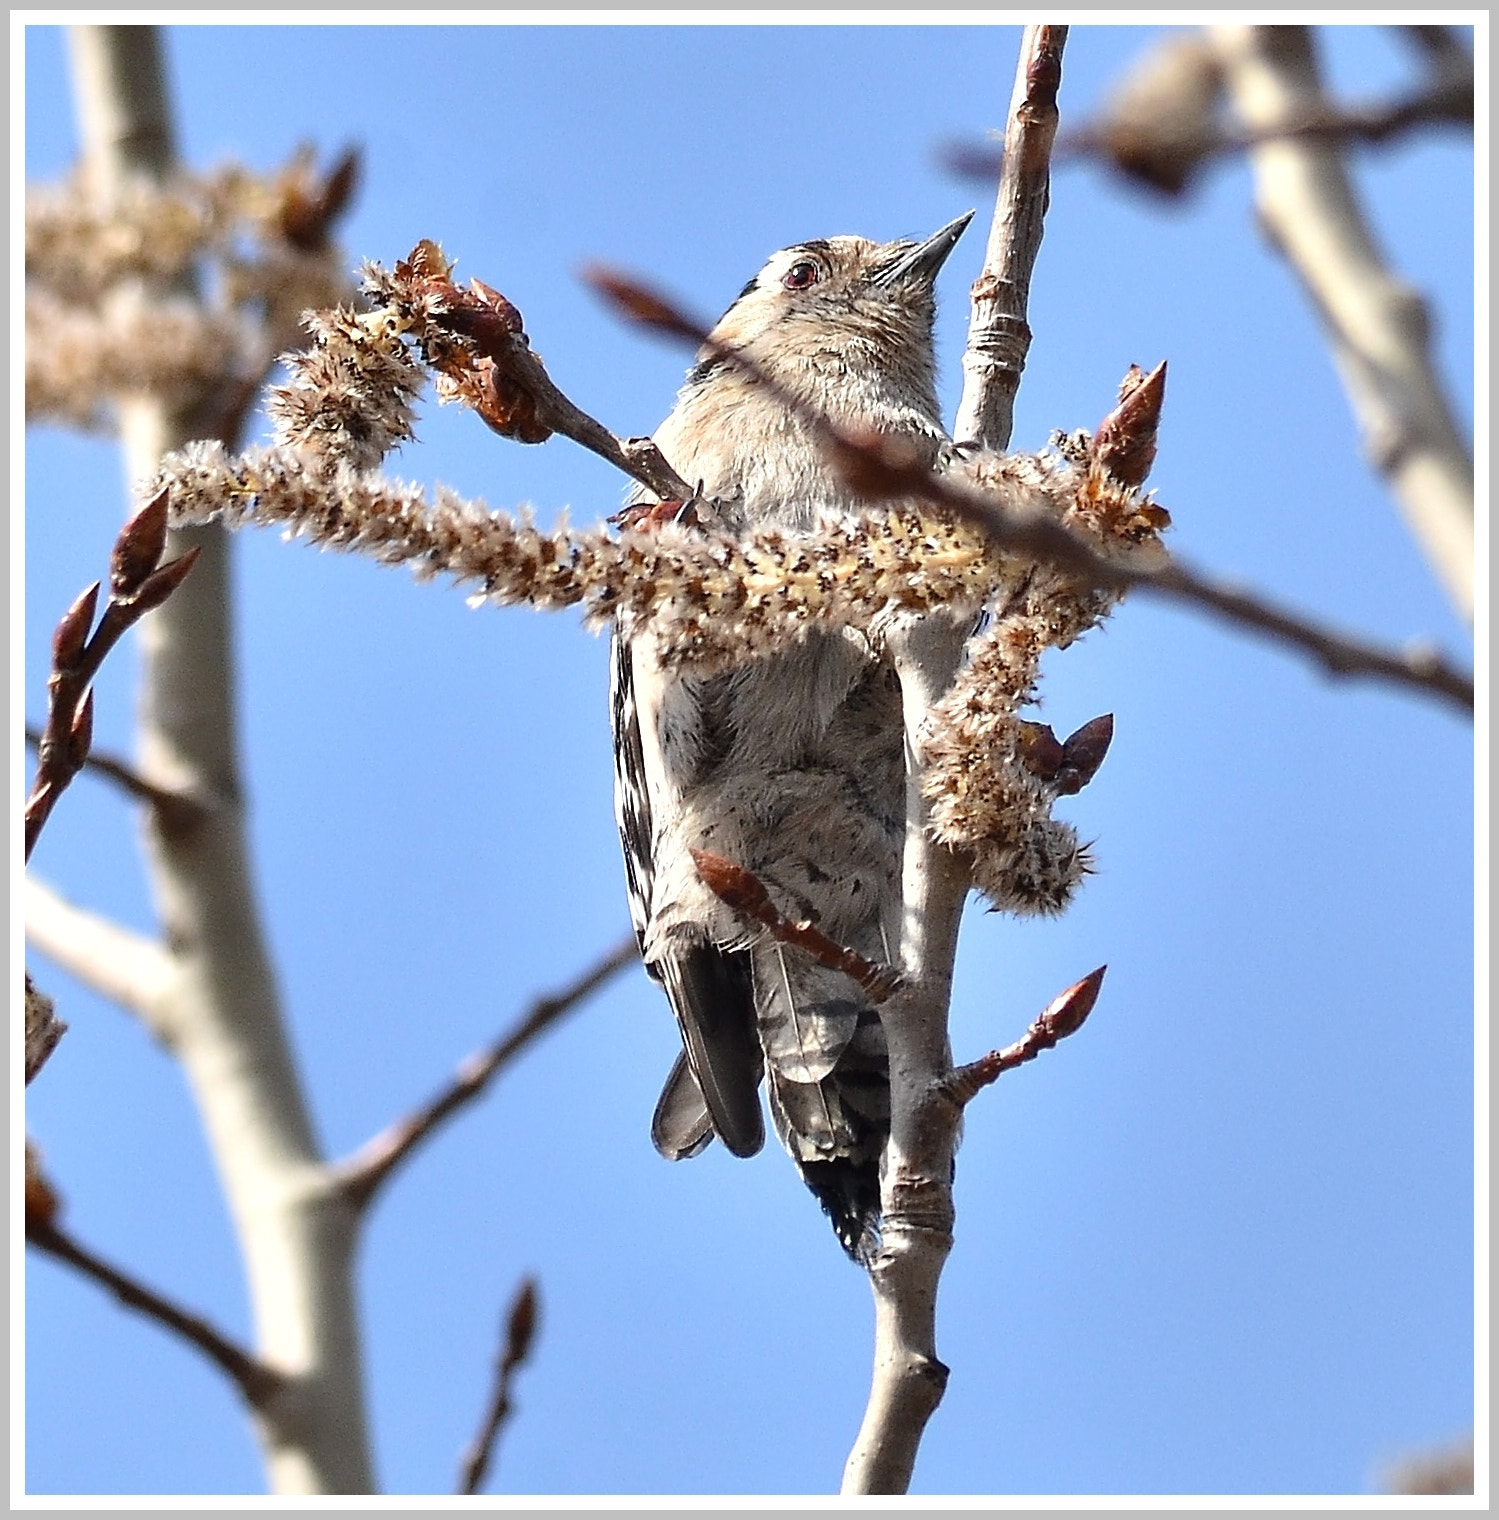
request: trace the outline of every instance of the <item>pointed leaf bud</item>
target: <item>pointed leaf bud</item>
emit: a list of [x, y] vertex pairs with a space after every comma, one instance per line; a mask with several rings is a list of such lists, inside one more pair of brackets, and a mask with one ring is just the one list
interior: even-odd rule
[[1022, 765], [1033, 774], [1045, 781], [1054, 780], [1065, 761], [1065, 749], [1049, 725], [1021, 720], [1018, 726], [1017, 752]]
[[139, 611], [152, 610], [166, 600], [177, 588], [188, 575], [197, 561], [201, 552], [200, 548], [195, 546], [157, 571], [146, 579], [132, 600], [133, 608]]
[[1077, 793], [1093, 779], [1107, 754], [1113, 737], [1114, 719], [1112, 714], [1106, 714], [1089, 721], [1074, 732], [1062, 745], [1062, 761], [1055, 775], [1054, 784], [1059, 794], [1070, 795]]
[[1107, 967], [1101, 966], [1060, 993], [1037, 1019], [1033, 1027], [1040, 1034], [1054, 1043], [1074, 1033], [1080, 1028], [1095, 1006]]
[[70, 769], [75, 771], [83, 766], [91, 749], [94, 725], [94, 694], [91, 686], [81, 701], [75, 714], [68, 734], [67, 759]]
[[168, 521], [169, 490], [164, 487], [121, 530], [111, 555], [110, 578], [111, 591], [119, 599], [131, 598], [160, 563], [166, 544]]
[[518, 1291], [509, 1311], [504, 1359], [505, 1366], [515, 1366], [524, 1361], [531, 1349], [538, 1321], [538, 1294], [535, 1279], [527, 1277]]
[[96, 609], [100, 583], [96, 582], [81, 593], [59, 622], [53, 635], [52, 650], [52, 667], [59, 672], [66, 672], [76, 666], [84, 651]]
[[1158, 430], [1164, 398], [1167, 365], [1164, 360], [1148, 375], [1132, 364], [1121, 385], [1117, 404], [1101, 423], [1094, 436], [1094, 457], [1097, 464], [1116, 481], [1127, 486], [1139, 486], [1145, 481], [1156, 456]]

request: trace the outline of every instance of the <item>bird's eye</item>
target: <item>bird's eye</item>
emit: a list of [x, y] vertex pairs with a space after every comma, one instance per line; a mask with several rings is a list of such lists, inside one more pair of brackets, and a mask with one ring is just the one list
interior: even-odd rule
[[820, 270], [815, 262], [808, 260], [802, 260], [792, 265], [783, 278], [783, 286], [789, 290], [803, 290], [815, 284], [820, 276]]

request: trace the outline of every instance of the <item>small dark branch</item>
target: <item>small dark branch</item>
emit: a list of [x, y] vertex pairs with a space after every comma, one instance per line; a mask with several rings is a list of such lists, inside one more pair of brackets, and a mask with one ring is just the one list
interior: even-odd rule
[[28, 971], [24, 976], [24, 1053], [25, 1081], [28, 1086], [50, 1057], [69, 1026], [56, 1017], [52, 998], [36, 988]]
[[1059, 994], [1032, 1024], [1023, 1038], [1015, 1043], [955, 1069], [945, 1084], [946, 1091], [959, 1105], [965, 1105], [984, 1087], [994, 1082], [1003, 1073], [1033, 1059], [1079, 1029], [1095, 1005], [1106, 969], [1103, 965]]
[[25, 857], [27, 861], [55, 802], [85, 763], [92, 744], [92, 682], [109, 650], [144, 614], [164, 602], [191, 570], [199, 552], [194, 549], [166, 565], [159, 564], [166, 545], [168, 494], [164, 489], [126, 524], [117, 538], [111, 560], [110, 594], [96, 628], [93, 623], [101, 584], [95, 583], [80, 596], [58, 624], [53, 640], [48, 719], [38, 739], [38, 762], [32, 788], [25, 807]]
[[1251, 629], [1312, 656], [1331, 675], [1381, 680], [1450, 701], [1471, 714], [1474, 702], [1473, 678], [1434, 650], [1394, 651], [1341, 633], [1196, 571], [1178, 558], [1155, 570], [1133, 566], [1099, 555], [1087, 541], [1051, 518], [1004, 509], [985, 493], [954, 478], [933, 474], [900, 441], [839, 426], [779, 385], [745, 354], [709, 339], [707, 329], [656, 292], [613, 272], [594, 268], [584, 276], [628, 318], [658, 333], [684, 340], [737, 364], [819, 434], [845, 480], [871, 502], [915, 496], [981, 528], [998, 547], [1051, 563], [1104, 589], [1139, 590], [1206, 609], [1242, 628]]
[[466, 290], [452, 282], [449, 265], [434, 243], [423, 242], [396, 269], [397, 280], [410, 291], [413, 303], [426, 309], [433, 324], [462, 343], [427, 344], [427, 359], [449, 382], [453, 389], [496, 432], [521, 442], [537, 443], [558, 432], [604, 459], [664, 499], [691, 500], [693, 493], [648, 438], [620, 438], [574, 404], [553, 382], [530, 345], [519, 310], [500, 292], [474, 278]]
[[181, 1308], [114, 1267], [77, 1242], [56, 1222], [60, 1207], [58, 1196], [42, 1175], [28, 1146], [26, 1192], [26, 1235], [28, 1243], [49, 1256], [66, 1263], [111, 1292], [124, 1305], [157, 1322], [201, 1351], [233, 1381], [251, 1408], [264, 1409], [286, 1384], [284, 1376], [247, 1353], [204, 1319]]
[[[1418, 89], [1395, 99], [1306, 110], [1271, 125], [1249, 128], [1230, 126], [1217, 115], [1218, 94], [1214, 67], [1200, 38], [1188, 35], [1171, 41], [1146, 58], [1099, 116], [1057, 136], [1055, 162], [1094, 159], [1130, 183], [1173, 198], [1194, 187], [1211, 164], [1275, 141], [1317, 141], [1380, 144], [1424, 127], [1473, 127], [1474, 75], [1472, 55], [1451, 37], [1420, 41], [1430, 64], [1428, 80]], [[992, 183], [1006, 156], [986, 147], [962, 144], [945, 149], [942, 158], [951, 173]], [[1445, 29], [1402, 27], [1400, 32], [1443, 34]]]
[[[162, 787], [144, 778], [128, 763], [109, 753], [92, 749], [83, 762], [83, 770], [94, 772], [111, 781], [130, 797], [155, 809], [168, 829], [181, 829], [200, 819], [209, 809], [204, 803], [187, 794]], [[42, 740], [42, 731], [31, 724], [25, 727], [26, 742], [33, 748], [39, 748]]]
[[996, 203], [982, 272], [971, 290], [972, 308], [968, 341], [963, 358], [965, 381], [953, 436], [1002, 452], [1010, 442], [1014, 401], [1032, 337], [1027, 320], [1029, 286], [1042, 239], [1049, 196], [1051, 151], [1058, 124], [1057, 96], [1068, 29], [1065, 25], [1027, 27], [1015, 96], [1009, 112]]
[[808, 921], [791, 921], [776, 909], [763, 883], [749, 870], [721, 856], [693, 848], [691, 855], [704, 883], [727, 906], [765, 928], [777, 942], [801, 948], [819, 962], [852, 978], [876, 1005], [885, 1001], [903, 984], [895, 967], [870, 961], [857, 952], [835, 943]]
[[470, 1056], [460, 1066], [451, 1083], [420, 1108], [389, 1127], [333, 1168], [336, 1183], [356, 1210], [364, 1210], [395, 1169], [449, 1117], [479, 1096], [490, 1082], [510, 1062], [555, 1023], [616, 974], [638, 960], [638, 946], [633, 935], [624, 940], [568, 986], [533, 1003], [526, 1015], [495, 1044]]
[[480, 1491], [490, 1466], [497, 1437], [513, 1410], [511, 1391], [514, 1374], [525, 1363], [533, 1343], [538, 1319], [538, 1294], [535, 1279], [528, 1277], [520, 1284], [507, 1315], [504, 1346], [496, 1364], [496, 1380], [481, 1429], [462, 1458], [457, 1492], [473, 1496]]

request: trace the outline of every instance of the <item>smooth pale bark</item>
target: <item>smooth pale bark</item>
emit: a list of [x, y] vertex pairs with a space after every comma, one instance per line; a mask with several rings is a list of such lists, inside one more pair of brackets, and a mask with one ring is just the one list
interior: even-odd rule
[[[1421, 296], [1389, 270], [1363, 212], [1345, 162], [1346, 145], [1332, 137], [1298, 136], [1263, 142], [1250, 150], [1260, 224], [1302, 283], [1319, 316], [1371, 462], [1383, 474], [1409, 528], [1455, 607], [1471, 624], [1474, 612], [1474, 492], [1472, 455], [1457, 425], [1431, 359], [1431, 317]], [[1228, 92], [1245, 126], [1255, 131], [1314, 117], [1326, 109], [1310, 29], [1297, 26], [1223, 26], [1212, 29]]]
[[[203, 555], [184, 585], [141, 626], [140, 770], [151, 782], [215, 802], [190, 829], [168, 829], [152, 815], [146, 841], [151, 884], [172, 971], [155, 1002], [155, 1027], [182, 1062], [200, 1109], [240, 1242], [254, 1311], [256, 1356], [288, 1379], [281, 1391], [254, 1415], [272, 1486], [279, 1493], [368, 1493], [375, 1487], [368, 1446], [353, 1271], [359, 1216], [323, 1166], [289, 1046], [255, 900], [244, 825], [237, 749], [231, 567], [226, 533], [211, 526], [173, 533], [169, 558], [196, 544]], [[173, 137], [157, 33], [148, 27], [77, 27], [72, 32], [74, 72], [87, 169], [101, 194], [119, 194], [137, 175], [163, 179], [174, 166]], [[120, 408], [127, 475], [133, 485], [149, 475], [162, 455], [199, 436], [216, 398], [205, 396], [198, 415], [175, 413], [144, 395]]]

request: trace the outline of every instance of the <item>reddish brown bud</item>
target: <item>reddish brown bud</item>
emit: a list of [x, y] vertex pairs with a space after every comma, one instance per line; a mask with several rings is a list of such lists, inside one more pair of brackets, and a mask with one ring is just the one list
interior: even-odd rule
[[77, 708], [69, 731], [67, 743], [67, 761], [70, 768], [75, 771], [83, 766], [91, 749], [94, 726], [94, 698], [91, 686]]
[[1021, 720], [1018, 726], [1017, 754], [1023, 766], [1033, 774], [1046, 781], [1054, 779], [1065, 761], [1065, 749], [1049, 725]]
[[138, 611], [149, 611], [163, 603], [177, 588], [191, 571], [202, 551], [195, 546], [148, 577], [132, 599], [132, 607]]
[[111, 591], [119, 599], [131, 598], [160, 563], [166, 545], [168, 522], [169, 490], [164, 488], [129, 520], [118, 536], [111, 555], [110, 576]]
[[1115, 480], [1126, 486], [1140, 486], [1147, 477], [1157, 453], [1157, 436], [1165, 392], [1166, 362], [1162, 361], [1148, 376], [1133, 364], [1121, 385], [1117, 404], [1100, 425], [1094, 436], [1094, 456], [1098, 465]]
[[1074, 732], [1062, 745], [1062, 760], [1054, 778], [1054, 784], [1059, 794], [1070, 795], [1077, 793], [1093, 779], [1107, 754], [1113, 737], [1114, 721], [1112, 714], [1106, 714], [1089, 721]]
[[528, 1355], [533, 1342], [538, 1320], [538, 1293], [534, 1278], [527, 1277], [522, 1283], [512, 1303], [508, 1317], [504, 1363], [507, 1367], [519, 1365]]
[[349, 146], [335, 163], [324, 182], [320, 199], [325, 227], [332, 224], [348, 207], [358, 186], [361, 167], [361, 152], [356, 146]]
[[1105, 964], [1067, 988], [1054, 999], [1036, 1020], [1033, 1028], [1053, 1043], [1074, 1033], [1080, 1028], [1095, 1006], [1107, 968]]
[[49, 1227], [54, 1223], [61, 1209], [61, 1198], [41, 1169], [40, 1157], [28, 1139], [25, 1151], [25, 1177], [24, 1188], [26, 1227]]
[[96, 609], [100, 583], [96, 581], [79, 596], [58, 623], [52, 640], [52, 667], [59, 672], [65, 672], [75, 667], [84, 652]]

